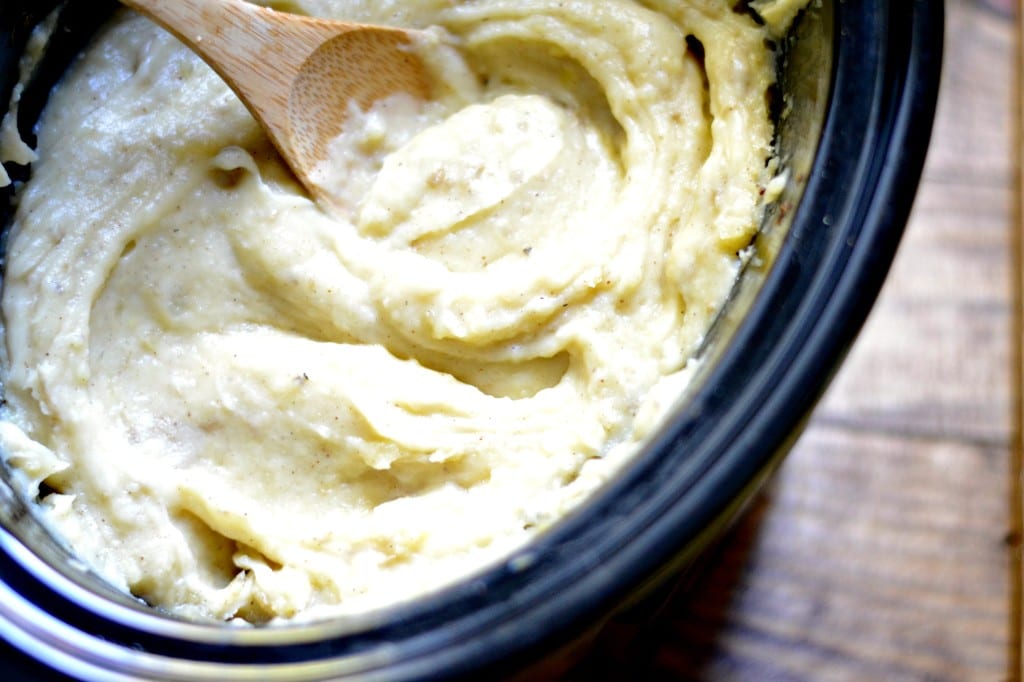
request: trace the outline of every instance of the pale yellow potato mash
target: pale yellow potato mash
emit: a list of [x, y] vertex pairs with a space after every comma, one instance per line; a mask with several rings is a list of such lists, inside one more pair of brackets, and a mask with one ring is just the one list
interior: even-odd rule
[[115, 17], [54, 93], [41, 123], [34, 177], [20, 191], [9, 243], [3, 289], [3, 407], [0, 445], [25, 494], [81, 558], [112, 582], [155, 606], [188, 617], [259, 622], [362, 612], [424, 594], [507, 557], [586, 498], [641, 446], [681, 395], [694, 369], [691, 358], [730, 291], [779, 176], [766, 92], [776, 79], [772, 47], [803, 2], [756, 2], [765, 23], [734, 9], [735, 0], [297, 0], [273, 5], [293, 12], [430, 29], [423, 52], [442, 83], [431, 103], [398, 96], [353, 117], [319, 176], [338, 201], [326, 210], [304, 195], [240, 102], [209, 68], [168, 34], [126, 10]]

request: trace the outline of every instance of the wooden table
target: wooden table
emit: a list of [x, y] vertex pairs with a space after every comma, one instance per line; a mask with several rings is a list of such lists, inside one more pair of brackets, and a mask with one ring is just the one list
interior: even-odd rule
[[775, 481], [723, 543], [707, 571], [648, 628], [640, 645], [625, 657], [584, 668], [605, 677], [637, 679], [776, 680], [996, 680], [1020, 678], [1020, 552], [1021, 292], [1015, 149], [1020, 146], [1014, 122], [1017, 64], [1015, 20], [1018, 0], [947, 0], [947, 38], [943, 88], [932, 146], [912, 219], [884, 292], [847, 362]]

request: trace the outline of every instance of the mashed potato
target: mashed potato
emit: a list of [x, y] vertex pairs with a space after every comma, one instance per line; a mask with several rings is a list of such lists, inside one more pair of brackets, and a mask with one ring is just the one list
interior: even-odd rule
[[693, 369], [692, 356], [727, 296], [763, 213], [765, 190], [776, 176], [767, 92], [776, 77], [772, 45], [803, 3], [757, 2], [763, 21], [728, 0], [479, 0], [298, 0], [273, 6], [307, 14], [429, 28], [427, 53], [440, 83], [430, 103], [397, 96], [351, 118], [320, 178], [338, 200], [327, 211], [306, 197], [240, 102], [212, 71], [168, 34], [128, 11], [118, 14], [55, 91], [41, 124], [33, 178], [21, 191], [9, 242], [2, 303], [4, 404], [0, 440], [6, 461], [56, 532], [104, 577], [157, 607], [189, 617], [261, 621], [362, 612], [425, 593], [501, 559], [572, 509], [638, 449], [681, 394]]

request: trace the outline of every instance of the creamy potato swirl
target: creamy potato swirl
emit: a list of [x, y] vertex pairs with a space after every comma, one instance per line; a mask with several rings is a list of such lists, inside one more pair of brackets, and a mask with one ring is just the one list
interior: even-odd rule
[[430, 28], [423, 52], [441, 82], [431, 103], [397, 97], [352, 116], [321, 176], [338, 201], [321, 208], [304, 195], [242, 105], [212, 71], [162, 30], [127, 11], [117, 16], [55, 92], [40, 127], [39, 160], [19, 202], [9, 244], [3, 294], [5, 398], [0, 438], [7, 461], [49, 522], [83, 558], [114, 583], [159, 607], [190, 617], [263, 621], [364, 611], [422, 594], [501, 559], [572, 509], [638, 449], [682, 392], [694, 367], [690, 359], [726, 298], [763, 213], [765, 188], [775, 175], [767, 91], [775, 79], [771, 45], [802, 3], [760, 3], [767, 26], [727, 2], [498, 0], [476, 2], [308, 0], [273, 5], [307, 14]]

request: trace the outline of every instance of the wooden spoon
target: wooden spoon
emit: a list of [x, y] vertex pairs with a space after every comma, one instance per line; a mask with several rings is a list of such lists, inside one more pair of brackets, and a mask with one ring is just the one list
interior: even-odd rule
[[415, 39], [415, 32], [389, 27], [318, 19], [274, 11], [239, 0], [122, 0], [124, 4], [157, 21], [195, 51], [228, 83], [253, 114], [296, 176], [315, 197], [323, 193], [310, 176], [315, 166], [327, 157], [328, 143], [341, 132], [353, 101], [364, 110], [377, 100], [403, 91], [419, 98], [428, 98], [431, 89], [429, 76], [420, 58], [409, 49]]

